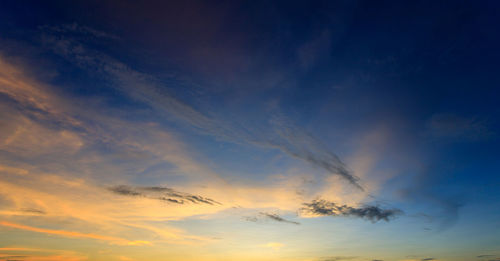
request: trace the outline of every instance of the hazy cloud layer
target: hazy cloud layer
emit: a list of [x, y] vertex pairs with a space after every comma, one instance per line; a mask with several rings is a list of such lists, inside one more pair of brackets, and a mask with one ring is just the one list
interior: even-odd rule
[[188, 193], [180, 192], [170, 188], [164, 187], [134, 187], [123, 185], [119, 185], [117, 186], [109, 187], [108, 190], [116, 194], [126, 196], [139, 196], [163, 201], [171, 203], [180, 204], [191, 203], [200, 204], [205, 204], [212, 205], [216, 204], [220, 205], [221, 203], [211, 199], [197, 195], [193, 195]]
[[314, 200], [310, 203], [303, 203], [304, 207], [300, 209], [300, 213], [308, 215], [327, 216], [336, 216], [355, 217], [367, 219], [373, 222], [376, 222], [382, 220], [388, 221], [392, 218], [402, 213], [402, 211], [397, 209], [383, 209], [377, 206], [371, 206], [355, 207], [344, 205], [339, 205], [333, 202], [328, 201], [320, 199], [318, 200]]

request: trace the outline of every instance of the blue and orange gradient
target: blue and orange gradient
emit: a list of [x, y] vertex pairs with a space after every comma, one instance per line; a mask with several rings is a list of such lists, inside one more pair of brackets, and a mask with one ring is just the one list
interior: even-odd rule
[[500, 261], [500, 194], [499, 133], [500, 3], [495, 1], [382, 1], [1, 1], [0, 14], [0, 260], [51, 261], [110, 260], [259, 261]]

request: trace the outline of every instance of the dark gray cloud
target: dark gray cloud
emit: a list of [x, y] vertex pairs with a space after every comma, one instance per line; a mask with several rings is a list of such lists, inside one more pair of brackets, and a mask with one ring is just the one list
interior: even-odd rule
[[301, 223], [289, 220], [288, 220], [282, 217], [277, 214], [264, 212], [259, 212], [259, 214], [254, 216], [246, 216], [243, 218], [247, 221], [254, 222], [258, 222], [264, 220], [270, 220], [278, 222], [288, 223], [298, 225]]
[[276, 214], [268, 213], [264, 212], [260, 212], [261, 215], [267, 217], [269, 219], [279, 222], [291, 223], [292, 224], [300, 225], [300, 223], [298, 222], [292, 221], [285, 219], [280, 216]]
[[437, 260], [435, 258], [431, 257], [429, 258], [424, 258], [420, 260], [422, 261], [428, 261]]
[[485, 255], [478, 255], [477, 258], [484, 258], [493, 257], [496, 255], [483, 254]]
[[29, 213], [41, 215], [45, 215], [46, 213], [45, 211], [33, 208], [23, 208], [19, 210], [21, 210], [21, 211]]
[[29, 258], [29, 256], [13, 255], [9, 256], [2, 256], [1, 255], [0, 260], [13, 261], [20, 261], [26, 259], [24, 258]]
[[127, 196], [143, 196], [143, 194], [134, 190], [132, 187], [123, 185], [118, 185], [107, 189], [117, 194]]
[[332, 257], [328, 257], [320, 259], [320, 261], [336, 261], [347, 260], [351, 260], [357, 258], [356, 256], [334, 256]]
[[166, 187], [144, 187], [138, 186], [134, 187], [125, 185], [120, 185], [116, 186], [108, 187], [108, 190], [116, 194], [125, 196], [138, 197], [144, 197], [158, 200], [170, 203], [181, 204], [189, 203], [214, 205], [217, 204], [219, 205], [222, 204], [212, 199], [200, 196], [174, 190], [174, 189]]
[[317, 200], [314, 200], [310, 203], [303, 203], [304, 207], [300, 209], [300, 212], [307, 214], [312, 214], [326, 216], [334, 216], [357, 217], [367, 219], [373, 222], [376, 222], [382, 220], [388, 221], [392, 218], [403, 213], [398, 209], [383, 209], [377, 206], [371, 206], [355, 207], [344, 205], [339, 205], [333, 202], [328, 201], [320, 199]]

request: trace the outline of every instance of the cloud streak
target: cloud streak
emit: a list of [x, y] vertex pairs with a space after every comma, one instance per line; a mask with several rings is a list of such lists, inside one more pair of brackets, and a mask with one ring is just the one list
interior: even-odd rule
[[171, 203], [180, 204], [192, 203], [197, 204], [220, 205], [222, 204], [212, 199], [197, 195], [177, 191], [173, 189], [166, 187], [160, 187], [156, 186], [148, 187], [133, 187], [125, 185], [119, 185], [117, 186], [109, 187], [108, 190], [116, 194], [125, 196], [140, 197], [144, 197], [154, 199]]
[[252, 222], [257, 222], [264, 219], [270, 220], [278, 222], [287, 223], [296, 225], [300, 225], [300, 223], [298, 222], [288, 220], [282, 217], [277, 214], [265, 212], [259, 212], [259, 214], [255, 216], [249, 216], [245, 217], [245, 220]]
[[350, 260], [358, 258], [355, 256], [333, 256], [335, 257], [330, 257], [319, 260], [322, 261], [333, 261]]
[[299, 210], [299, 212], [305, 215], [318, 216], [334, 216], [355, 217], [360, 218], [367, 219], [373, 222], [376, 222], [381, 220], [388, 221], [398, 215], [402, 214], [402, 211], [398, 209], [383, 209], [377, 206], [371, 206], [355, 207], [344, 205], [339, 205], [334, 202], [326, 201], [328, 200], [318, 199], [319, 200], [314, 200], [310, 203], [303, 203], [304, 207]]
[[121, 245], [148, 245], [152, 243], [145, 241], [131, 241], [126, 239], [115, 237], [95, 234], [89, 233], [84, 233], [72, 231], [58, 230], [40, 228], [14, 223], [4, 221], [0, 221], [0, 226], [2, 226], [16, 229], [34, 232], [55, 235], [67, 237], [82, 238], [93, 239], [111, 242], [111, 243]]
[[248, 143], [263, 147], [278, 149], [289, 156], [299, 159], [324, 170], [331, 174], [340, 176], [359, 189], [363, 190], [358, 178], [350, 171], [337, 155], [322, 146], [320, 142], [280, 116], [270, 120], [272, 133], [259, 133], [242, 125], [237, 125], [226, 122], [216, 117], [212, 117], [207, 114], [203, 113], [170, 94], [168, 88], [162, 85], [159, 80], [152, 76], [136, 71], [125, 64], [109, 56], [86, 47], [83, 41], [78, 41], [74, 34], [66, 37], [65, 33], [78, 33], [79, 29], [73, 25], [55, 30], [46, 30], [44, 37], [45, 43], [57, 53], [90, 73], [99, 74], [111, 82], [114, 87], [136, 100], [143, 102], [158, 110], [169, 113], [179, 120], [188, 124], [203, 133], [235, 143]]
[[274, 221], [288, 223], [297, 225], [301, 225], [300, 224], [299, 222], [292, 221], [285, 219], [280, 216], [279, 215], [265, 212], [260, 212], [261, 215], [266, 217]]
[[[25, 247], [2, 247], [0, 250], [0, 259], [12, 260], [35, 261], [75, 261], [88, 260], [88, 257], [79, 253], [73, 251], [52, 249], [29, 248]], [[16, 257], [22, 259], [12, 259]]]

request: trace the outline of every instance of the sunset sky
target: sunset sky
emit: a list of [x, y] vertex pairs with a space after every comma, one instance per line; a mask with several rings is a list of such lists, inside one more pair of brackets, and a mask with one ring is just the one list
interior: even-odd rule
[[500, 1], [99, 1], [6, 1], [0, 1], [0, 260], [76, 261], [85, 260], [271, 261], [500, 261]]

